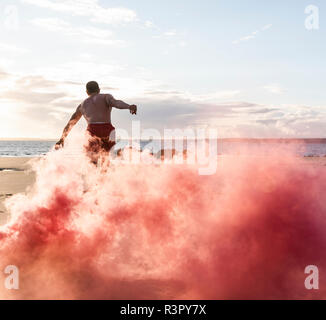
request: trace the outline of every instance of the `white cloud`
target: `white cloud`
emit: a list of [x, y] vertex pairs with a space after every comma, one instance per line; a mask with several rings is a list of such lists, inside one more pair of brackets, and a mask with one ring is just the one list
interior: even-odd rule
[[128, 65], [120, 65], [117, 61], [113, 61], [109, 64], [94, 60], [85, 59], [82, 61], [68, 61], [62, 64], [53, 65], [49, 65], [45, 67], [40, 67], [34, 70], [36, 74], [44, 75], [44, 77], [58, 82], [63, 81], [76, 83], [77, 82], [81, 84], [78, 86], [67, 86], [73, 95], [83, 94], [86, 82], [93, 80], [98, 81], [104, 92], [106, 87], [118, 89], [119, 90], [114, 90], [114, 95], [118, 95], [119, 98], [130, 98], [142, 96], [146, 89], [151, 89], [156, 86], [157, 81], [151, 77], [151, 75], [146, 73], [142, 70]]
[[23, 54], [28, 52], [28, 50], [24, 48], [17, 47], [17, 46], [5, 43], [0, 43], [0, 52], [4, 52], [12, 54]]
[[[15, 117], [15, 121], [25, 124], [19, 128], [5, 127], [0, 129], [0, 133], [13, 136], [40, 137], [44, 132], [42, 125], [46, 124], [48, 137], [60, 136], [62, 128], [75, 108], [86, 95], [84, 87], [91, 74], [95, 74], [104, 92], [111, 92], [116, 98], [139, 105], [141, 113], [142, 128], [155, 128], [161, 131], [164, 127], [177, 128], [204, 126], [213, 126], [219, 129], [219, 137], [316, 137], [324, 136], [323, 129], [326, 124], [326, 110], [324, 106], [277, 105], [277, 106], [252, 103], [239, 100], [239, 90], [224, 90], [201, 94], [176, 90], [159, 82], [144, 70], [130, 70], [130, 66], [119, 66], [114, 62], [110, 65], [90, 61], [82, 62], [74, 61], [66, 64], [49, 66], [47, 70], [34, 70], [41, 76], [33, 75], [10, 75], [1, 93], [1, 105], [0, 112], [7, 121]], [[129, 129], [130, 119], [122, 112], [114, 112], [114, 122], [117, 127]], [[276, 85], [265, 86], [270, 87], [281, 89]], [[85, 122], [81, 121], [81, 127], [85, 127]], [[2, 70], [6, 77], [6, 70]]]
[[79, 27], [75, 27], [70, 24], [62, 19], [54, 18], [38, 18], [30, 21], [33, 25], [49, 31], [55, 32], [59, 32], [64, 35], [74, 37], [74, 38], [86, 43], [93, 43], [105, 45], [116, 45], [120, 46], [124, 44], [124, 41], [118, 40], [112, 38], [113, 32], [109, 30], [105, 29], [101, 29], [89, 26]]
[[69, 23], [57, 18], [37, 18], [29, 21], [35, 26], [51, 31], [58, 31], [69, 30], [70, 26], [70, 24]]
[[178, 35], [176, 34], [178, 33], [174, 30], [169, 30], [171, 31], [164, 32], [164, 36], [171, 37]]
[[205, 94], [195, 94], [190, 92], [186, 92], [173, 90], [162, 90], [159, 88], [152, 90], [144, 91], [144, 93], [152, 98], [164, 100], [167, 99], [181, 99], [186, 100], [193, 103], [197, 103], [212, 104], [230, 99], [233, 99], [242, 92], [239, 90], [230, 90], [218, 91]]
[[20, 0], [24, 3], [33, 5], [48, 9], [73, 15], [74, 16], [82, 16], [87, 17], [93, 22], [111, 24], [115, 24], [128, 23], [137, 20], [137, 15], [134, 11], [127, 8], [120, 7], [114, 8], [105, 8], [100, 5], [98, 0]]
[[256, 35], [252, 34], [241, 38], [237, 40], [235, 40], [231, 43], [236, 44], [237, 44], [241, 42], [247, 41], [255, 38], [255, 36]]
[[267, 24], [269, 25], [265, 25], [262, 29], [262, 31], [264, 31], [270, 29], [272, 26], [272, 24]]
[[[220, 137], [275, 137], [317, 137], [323, 136], [323, 129], [326, 124], [325, 106], [280, 105], [282, 106], [262, 105], [242, 101], [226, 102], [218, 101], [218, 99], [234, 98], [237, 94], [238, 90], [222, 91], [200, 95], [186, 92], [171, 90], [162, 90], [162, 85], [158, 84], [153, 85], [153, 81], [141, 81], [141, 77], [132, 79], [112, 78], [107, 78], [108, 70], [113, 71], [112, 67], [107, 66], [100, 83], [115, 86], [121, 85], [118, 91], [113, 93], [118, 98], [130, 103], [137, 103], [141, 110], [141, 128], [150, 128], [154, 127], [160, 131], [167, 127], [172, 128], [181, 128], [208, 125], [218, 128]], [[5, 127], [0, 129], [0, 133], [11, 136], [41, 137], [44, 132], [42, 125], [46, 125], [48, 137], [55, 137], [61, 134], [62, 129], [70, 115], [83, 98], [84, 90], [83, 83], [73, 87], [70, 82], [62, 78], [63, 71], [55, 67], [58, 74], [57, 81], [46, 77], [31, 75], [22, 77], [16, 76], [11, 87], [1, 93], [1, 103], [0, 114], [8, 121], [15, 118], [15, 123], [24, 123], [20, 128]], [[128, 129], [130, 121], [124, 113], [116, 112], [114, 116], [115, 123], [117, 127]], [[83, 67], [94, 69], [95, 64], [72, 64], [70, 68]], [[136, 84], [137, 90], [133, 92], [133, 96], [128, 96], [124, 89], [129, 89]], [[85, 123], [81, 122], [81, 128], [85, 127]], [[105, 66], [101, 65], [98, 69], [102, 70]], [[148, 88], [150, 92], [143, 92]], [[17, 91], [23, 94], [16, 95]]]
[[249, 35], [243, 37], [239, 39], [232, 41], [232, 44], [238, 44], [242, 42], [248, 41], [254, 39], [255, 39], [258, 34], [267, 30], [271, 28], [272, 26], [272, 24], [269, 24], [264, 26], [259, 30], [257, 30], [253, 32]]
[[263, 87], [266, 90], [271, 93], [276, 94], [281, 94], [285, 92], [286, 90], [279, 85], [277, 84], [269, 84], [271, 85], [267, 85]]
[[223, 91], [219, 91], [211, 93], [205, 94], [195, 95], [191, 95], [189, 96], [190, 100], [196, 102], [200, 102], [213, 103], [220, 100], [231, 99], [235, 98], [236, 96], [240, 94], [241, 91], [237, 90], [227, 90]]
[[146, 22], [144, 23], [147, 28], [151, 28], [154, 27], [154, 23], [152, 21], [146, 20], [148, 21], [144, 21]]

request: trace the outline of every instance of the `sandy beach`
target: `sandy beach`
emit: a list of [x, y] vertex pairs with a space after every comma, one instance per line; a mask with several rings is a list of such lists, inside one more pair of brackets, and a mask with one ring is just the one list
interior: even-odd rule
[[0, 224], [6, 223], [7, 218], [7, 214], [4, 206], [4, 202], [6, 198], [10, 197], [15, 194], [20, 193], [25, 191], [28, 186], [32, 185], [35, 177], [34, 173], [29, 170], [29, 161], [33, 159], [25, 157], [23, 158], [16, 157], [12, 158], [8, 157], [3, 157], [5, 158], [0, 158], [0, 215]]

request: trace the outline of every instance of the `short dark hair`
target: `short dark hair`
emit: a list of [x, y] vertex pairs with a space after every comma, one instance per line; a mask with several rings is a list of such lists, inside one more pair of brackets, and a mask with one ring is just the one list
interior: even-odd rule
[[89, 93], [95, 93], [100, 91], [100, 89], [98, 83], [95, 81], [91, 81], [87, 83], [86, 88], [88, 92]]

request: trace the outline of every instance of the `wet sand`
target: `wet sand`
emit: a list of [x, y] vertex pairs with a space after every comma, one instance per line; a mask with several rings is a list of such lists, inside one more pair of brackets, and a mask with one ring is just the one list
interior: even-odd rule
[[5, 199], [10, 197], [15, 194], [24, 192], [28, 186], [32, 185], [35, 178], [35, 174], [29, 170], [30, 167], [28, 163], [32, 158], [19, 158], [17, 157], [13, 158], [5, 157], [0, 159], [0, 224], [6, 223], [8, 216], [4, 204]]

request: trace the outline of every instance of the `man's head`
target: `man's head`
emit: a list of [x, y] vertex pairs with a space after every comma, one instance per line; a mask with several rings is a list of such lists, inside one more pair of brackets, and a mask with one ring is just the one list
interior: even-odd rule
[[100, 93], [100, 89], [98, 83], [94, 81], [89, 81], [91, 82], [88, 82], [86, 86], [86, 90], [88, 95], [96, 94]]

